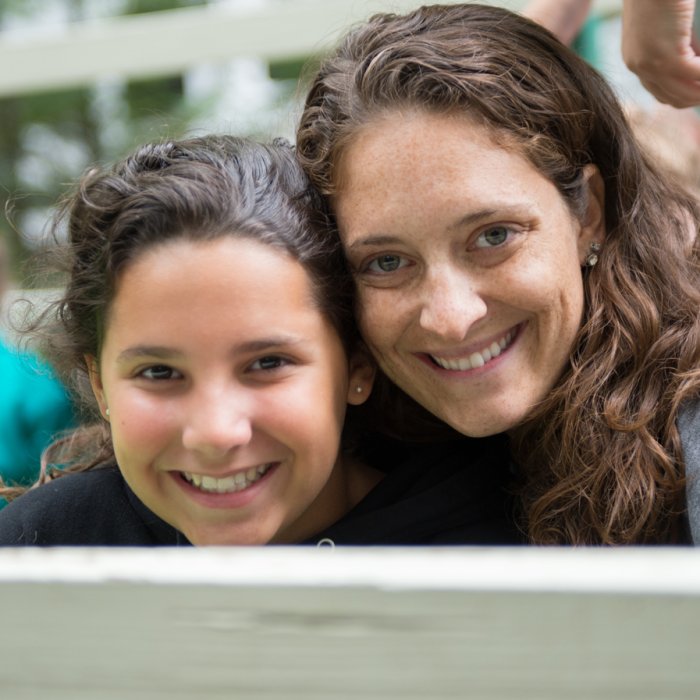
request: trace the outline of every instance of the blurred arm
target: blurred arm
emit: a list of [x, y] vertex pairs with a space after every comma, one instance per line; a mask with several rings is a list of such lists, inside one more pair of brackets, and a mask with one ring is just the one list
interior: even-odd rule
[[531, 0], [522, 11], [523, 15], [537, 22], [553, 33], [563, 43], [568, 45], [572, 43], [582, 27], [591, 8], [592, 0]]
[[694, 0], [623, 0], [622, 56], [628, 68], [637, 74], [644, 86], [660, 101], [678, 107], [685, 107], [700, 104], [700, 57], [696, 52], [697, 46], [693, 30]]

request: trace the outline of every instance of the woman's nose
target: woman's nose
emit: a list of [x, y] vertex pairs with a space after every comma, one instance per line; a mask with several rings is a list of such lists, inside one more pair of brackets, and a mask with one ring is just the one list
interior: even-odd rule
[[184, 447], [197, 452], [210, 459], [220, 458], [236, 448], [248, 444], [252, 437], [252, 419], [244, 399], [236, 396], [222, 396], [221, 392], [215, 392], [208, 395], [202, 395], [188, 404], [188, 414], [185, 418], [182, 438]]
[[459, 269], [443, 269], [429, 276], [424, 286], [419, 321], [421, 328], [443, 339], [458, 342], [464, 339], [472, 325], [487, 314], [487, 305], [467, 272]]

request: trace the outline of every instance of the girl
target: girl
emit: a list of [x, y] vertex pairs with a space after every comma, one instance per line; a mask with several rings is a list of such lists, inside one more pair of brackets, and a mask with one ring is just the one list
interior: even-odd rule
[[[88, 171], [65, 210], [68, 217], [69, 284], [57, 308], [57, 328], [48, 336], [56, 366], [88, 381], [102, 421], [75, 434], [54, 457], [68, 466], [66, 474], [21, 496], [0, 513], [0, 544], [206, 545], [314, 542], [324, 539], [347, 543], [378, 542], [514, 541], [507, 524], [502, 484], [490, 479], [492, 498], [474, 508], [467, 503], [473, 491], [465, 481], [483, 472], [464, 470], [449, 450], [435, 457], [436, 471], [422, 487], [411, 464], [392, 479], [340, 448], [347, 405], [358, 408], [370, 395], [376, 369], [358, 347], [352, 316], [351, 284], [337, 242], [320, 232], [326, 221], [287, 145], [265, 146], [230, 137], [207, 138], [145, 146], [109, 171]], [[465, 495], [436, 519], [434, 502], [457, 489]], [[346, 433], [357, 423], [350, 415]]]

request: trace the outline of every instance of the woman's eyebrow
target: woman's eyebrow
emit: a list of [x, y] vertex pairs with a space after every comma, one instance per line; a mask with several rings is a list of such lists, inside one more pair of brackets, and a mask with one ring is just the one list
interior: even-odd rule
[[488, 208], [484, 208], [467, 214], [461, 217], [447, 229], [452, 230], [464, 227], [485, 219], [492, 217], [498, 213], [502, 212], [503, 208], [497, 208], [490, 207]]
[[370, 235], [353, 242], [353, 243], [348, 246], [348, 250], [353, 250], [360, 247], [379, 246], [395, 244], [401, 242], [400, 237], [387, 235], [377, 234], [379, 235]]
[[[454, 230], [477, 223], [482, 220], [491, 218], [495, 216], [504, 217], [514, 216], [525, 217], [531, 217], [533, 213], [530, 206], [514, 205], [491, 206], [467, 213], [448, 226], [448, 230]], [[369, 235], [352, 242], [347, 248], [348, 252], [364, 247], [384, 246], [403, 243], [401, 237], [387, 234]]]
[[493, 206], [485, 207], [476, 211], [468, 213], [457, 220], [454, 224], [450, 225], [449, 230], [457, 229], [463, 227], [475, 224], [482, 220], [496, 217], [503, 218], [511, 217], [526, 218], [533, 218], [535, 214], [530, 204], [497, 204]]

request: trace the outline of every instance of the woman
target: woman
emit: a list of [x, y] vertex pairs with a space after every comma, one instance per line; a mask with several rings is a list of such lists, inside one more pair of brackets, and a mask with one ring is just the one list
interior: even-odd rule
[[[598, 74], [539, 25], [501, 8], [465, 4], [421, 8], [404, 16], [378, 15], [348, 34], [313, 79], [298, 132], [298, 151], [312, 182], [327, 196], [357, 284], [360, 330], [383, 370], [402, 390], [461, 434], [478, 437], [507, 433], [520, 480], [521, 525], [534, 543], [659, 543], [688, 541], [682, 439], [691, 444], [699, 422], [692, 410], [700, 392], [700, 289], [698, 267], [698, 206], [692, 197], [662, 177], [638, 146], [614, 94]], [[681, 411], [685, 425], [681, 435], [675, 422]]]

